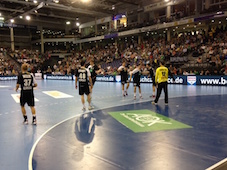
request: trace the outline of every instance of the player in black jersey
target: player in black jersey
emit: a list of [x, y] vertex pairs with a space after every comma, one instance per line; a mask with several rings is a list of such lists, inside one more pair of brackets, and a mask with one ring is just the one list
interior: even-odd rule
[[[127, 92], [129, 86], [128, 85], [129, 84], [128, 77], [128, 68], [126, 67], [126, 63], [124, 60], [122, 64], [118, 69], [118, 73], [119, 71], [121, 76], [122, 92], [122, 94], [124, 97], [129, 94]], [[125, 89], [124, 86], [127, 82], [127, 85], [126, 90], [123, 89]]]
[[156, 87], [155, 78], [155, 70], [151, 65], [150, 63], [148, 66], [149, 76], [150, 76], [152, 80], [152, 84], [154, 84], [152, 86], [153, 92], [152, 96], [149, 96], [155, 98], [155, 91]]
[[88, 109], [90, 110], [94, 108], [91, 105], [91, 99], [90, 95], [89, 82], [92, 89], [93, 84], [92, 83], [91, 75], [89, 70], [85, 68], [85, 61], [81, 61], [81, 66], [76, 72], [76, 77], [75, 86], [77, 90], [77, 83], [79, 80], [79, 95], [81, 95], [81, 101], [83, 105], [83, 111], [87, 110], [86, 109], [85, 105], [84, 94], [88, 95], [87, 96], [87, 100], [89, 104], [89, 105]]
[[89, 83], [90, 91], [90, 98], [92, 94], [92, 90], [94, 86], [96, 79], [97, 75], [97, 71], [100, 69], [96, 66], [98, 65], [95, 65], [93, 59], [92, 61], [91, 59], [90, 64], [88, 67], [89, 70], [91, 75], [92, 82], [92, 86], [91, 87]]
[[33, 121], [32, 124], [35, 125], [37, 124], [36, 117], [36, 111], [34, 105], [35, 107], [34, 96], [33, 87], [37, 87], [37, 84], [34, 77], [31, 73], [28, 72], [28, 66], [27, 64], [23, 64], [21, 68], [22, 72], [22, 73], [18, 75], [18, 78], [16, 86], [16, 92], [18, 89], [20, 85], [21, 87], [20, 101], [21, 109], [24, 119], [24, 124], [28, 124], [28, 121], [26, 113], [25, 107], [24, 107], [26, 103], [30, 106], [33, 117]]
[[136, 87], [138, 87], [139, 91], [140, 99], [142, 99], [141, 89], [140, 84], [140, 78], [142, 73], [141, 70], [142, 63], [140, 63], [134, 70], [130, 72], [130, 82], [131, 80], [133, 75], [134, 75], [133, 79], [134, 91], [134, 100], [136, 100]]

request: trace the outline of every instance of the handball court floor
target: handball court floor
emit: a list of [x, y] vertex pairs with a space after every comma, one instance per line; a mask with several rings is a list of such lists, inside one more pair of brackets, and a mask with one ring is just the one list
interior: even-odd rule
[[130, 85], [127, 97], [121, 97], [121, 83], [106, 83], [96, 82], [92, 98], [92, 103], [95, 108], [93, 111], [82, 112], [82, 106], [78, 92], [75, 88], [74, 81], [38, 80], [38, 86], [35, 92], [37, 119], [37, 126], [31, 125], [32, 118], [30, 108], [26, 107], [29, 123], [29, 125], [22, 125], [23, 120], [18, 101], [18, 94], [14, 90], [16, 81], [0, 81], [0, 170], [76, 170], [87, 170], [91, 169], [98, 170], [202, 170], [208, 168], [227, 157], [227, 87], [209, 86], [195, 86], [173, 85], [168, 85], [169, 95], [169, 105], [165, 106], [163, 101], [164, 95], [162, 94], [157, 106], [151, 104], [152, 84], [141, 84], [143, 99], [139, 100], [137, 91], [137, 99], [133, 101], [133, 88], [131, 83]]

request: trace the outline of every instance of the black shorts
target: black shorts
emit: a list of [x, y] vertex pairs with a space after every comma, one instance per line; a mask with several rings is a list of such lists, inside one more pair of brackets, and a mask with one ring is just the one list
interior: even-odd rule
[[92, 79], [92, 84], [94, 85], [96, 81], [96, 77], [95, 79]]
[[141, 87], [140, 86], [140, 82], [133, 82], [133, 86]]
[[[93, 87], [96, 81], [96, 79], [92, 79], [92, 83]], [[88, 82], [89, 86], [91, 86], [90, 81]]]
[[20, 100], [20, 105], [23, 106], [27, 103], [29, 107], [30, 106], [32, 107], [35, 106], [34, 98], [34, 94], [32, 92], [30, 93], [21, 93]]
[[89, 95], [90, 91], [89, 89], [89, 85], [87, 84], [88, 85], [80, 84], [79, 85], [79, 95], [85, 95], [83, 94]]
[[121, 80], [121, 84], [123, 85], [129, 82], [128, 80]]
[[156, 86], [155, 79], [156, 78], [152, 77], [152, 82], [153, 86]]

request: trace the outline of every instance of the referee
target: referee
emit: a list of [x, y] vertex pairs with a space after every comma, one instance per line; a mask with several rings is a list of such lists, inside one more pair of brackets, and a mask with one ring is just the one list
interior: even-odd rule
[[157, 88], [157, 92], [156, 97], [154, 101], [152, 101], [152, 104], [157, 105], [159, 98], [161, 94], [163, 88], [165, 95], [165, 105], [168, 105], [168, 88], [167, 86], [168, 84], [167, 80], [168, 82], [168, 75], [169, 75], [173, 78], [174, 82], [175, 80], [173, 76], [167, 67], [165, 67], [163, 61], [159, 61], [160, 65], [161, 66], [157, 68], [155, 78], [155, 82], [158, 87]]

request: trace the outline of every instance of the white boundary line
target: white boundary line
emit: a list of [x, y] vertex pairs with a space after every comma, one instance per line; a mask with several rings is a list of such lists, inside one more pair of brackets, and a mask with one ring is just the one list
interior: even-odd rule
[[[62, 121], [58, 123], [50, 128], [39, 137], [38, 139], [33, 145], [29, 155], [28, 164], [28, 170], [33, 170], [32, 161], [33, 155], [36, 147], [38, 143], [43, 137], [44, 136], [50, 131], [57, 126], [69, 120], [77, 117], [85, 113], [80, 113], [82, 114], [79, 114], [75, 116], [73, 116]], [[151, 98], [151, 99], [144, 100], [144, 99], [140, 101], [134, 101], [132, 98], [132, 103], [122, 104], [113, 106], [105, 107], [107, 108], [102, 108], [94, 110], [90, 110], [94, 112], [95, 111], [103, 110], [105, 109], [109, 109], [113, 107], [117, 107], [127, 105], [135, 104], [140, 103], [150, 102], [154, 99]], [[201, 95], [195, 96], [197, 95], [187, 96], [180, 96], [170, 97], [173, 98], [190, 97], [206, 96], [215, 95], [221, 95], [219, 94], [209, 94], [207, 95]], [[157, 107], [156, 106], [151, 104], [151, 106]], [[210, 169], [205, 169], [208, 170], [212, 170]], [[160, 99], [162, 99], [161, 97]]]
[[57, 126], [65, 122], [66, 121], [76, 117], [79, 116], [79, 115], [75, 116], [74, 116], [66, 119], [56, 124], [50, 128], [39, 137], [38, 139], [33, 145], [29, 155], [28, 164], [28, 170], [33, 170], [32, 161], [33, 155], [36, 147], [39, 141], [50, 131]]
[[227, 158], [224, 159], [210, 167], [205, 170], [213, 170], [222, 164], [227, 162]]
[[[50, 131], [59, 125], [69, 120], [77, 117], [81, 115], [81, 114], [77, 114], [79, 115], [73, 116], [62, 121], [56, 124], [50, 128], [39, 137], [38, 139], [33, 145], [29, 155], [28, 164], [28, 170], [33, 170], [32, 160], [35, 149], [39, 141]], [[152, 100], [150, 99], [148, 100], [144, 100], [131, 103], [126, 104], [122, 104], [114, 106], [112, 106], [104, 108], [97, 109], [95, 110], [90, 110], [94, 112], [95, 111], [103, 110], [105, 109], [109, 109], [113, 107], [117, 107], [121, 106], [134, 104], [139, 103], [148, 102]], [[83, 114], [85, 113], [81, 113]], [[133, 99], [132, 100], [133, 102]]]

